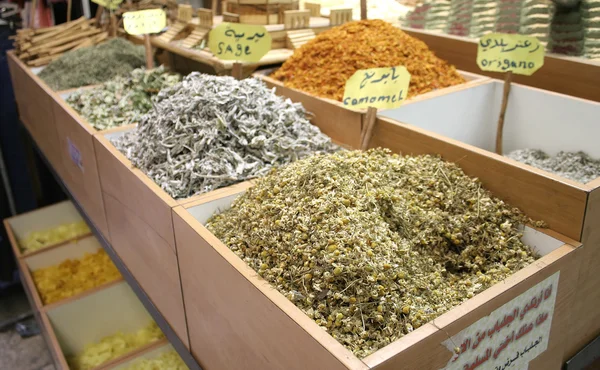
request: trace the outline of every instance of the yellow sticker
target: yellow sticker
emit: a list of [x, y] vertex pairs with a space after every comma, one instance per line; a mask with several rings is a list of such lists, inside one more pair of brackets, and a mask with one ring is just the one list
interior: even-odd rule
[[484, 71], [501, 72], [506, 72], [510, 71], [517, 74], [527, 75], [531, 75], [544, 65], [545, 48], [536, 37], [511, 34], [492, 33], [481, 37], [478, 45], [477, 62], [478, 66]]
[[91, 1], [101, 6], [110, 10], [114, 10], [118, 8], [119, 6], [123, 1], [124, 0], [93, 0]]
[[136, 35], [157, 33], [163, 30], [166, 26], [166, 13], [161, 9], [150, 9], [138, 11], [128, 12], [123, 14], [123, 22], [125, 31], [129, 34]]
[[404, 66], [387, 68], [378, 68], [359, 70], [346, 82], [343, 102], [344, 106], [351, 108], [366, 108], [371, 107], [385, 109], [395, 108], [401, 105], [406, 98], [410, 81], [411, 75]]
[[182, 4], [178, 5], [178, 12], [177, 19], [183, 22], [190, 22], [193, 16], [193, 9], [191, 5], [187, 4]]
[[209, 47], [212, 53], [220, 59], [250, 62], [257, 62], [270, 51], [272, 40], [271, 36], [264, 26], [233, 23], [222, 23], [209, 32]]

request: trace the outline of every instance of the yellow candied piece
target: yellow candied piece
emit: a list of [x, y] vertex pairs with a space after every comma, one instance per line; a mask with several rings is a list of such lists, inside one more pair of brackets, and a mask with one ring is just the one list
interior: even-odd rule
[[141, 359], [135, 362], [131, 365], [125, 368], [124, 370], [188, 370], [188, 368], [180, 357], [176, 352], [177, 351], [172, 350], [154, 358], [146, 359]]
[[19, 243], [23, 253], [27, 253], [35, 251], [45, 247], [60, 243], [90, 233], [90, 230], [84, 220], [76, 222], [63, 224], [56, 227], [38, 231], [31, 232], [24, 237]]
[[57, 265], [51, 266], [33, 271], [32, 275], [36, 287], [44, 304], [50, 304], [67, 298], [96, 287], [118, 279], [122, 276], [110, 258], [102, 248], [95, 253], [87, 253], [80, 259], [68, 259]]
[[87, 345], [82, 353], [74, 357], [68, 358], [69, 365], [72, 370], [86, 370], [94, 368], [143, 346], [164, 338], [164, 334], [160, 330], [155, 322], [152, 321], [149, 325], [133, 333], [126, 333], [118, 332], [112, 335], [102, 338], [99, 342]]

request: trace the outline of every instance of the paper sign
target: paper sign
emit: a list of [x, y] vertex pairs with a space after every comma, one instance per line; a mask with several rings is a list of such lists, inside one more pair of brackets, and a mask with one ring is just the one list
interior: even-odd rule
[[527, 369], [529, 362], [537, 357], [547, 349], [557, 293], [560, 271], [556, 273], [481, 319], [443, 343], [454, 355], [444, 369], [449, 370], [466, 370], [485, 369], [504, 370], [511, 369], [518, 370]]
[[507, 34], [493, 33], [481, 37], [478, 44], [477, 63], [480, 68], [485, 71], [500, 72], [506, 72], [510, 71], [517, 74], [531, 75], [544, 65], [545, 48], [535, 37], [512, 34]]
[[128, 12], [123, 14], [123, 22], [125, 31], [129, 34], [136, 35], [157, 33], [163, 30], [166, 26], [166, 13], [161, 9], [150, 9], [138, 11]]
[[351, 108], [366, 108], [371, 107], [388, 109], [400, 106], [407, 96], [410, 79], [410, 74], [403, 65], [398, 67], [366, 69], [357, 71], [346, 83], [343, 102], [344, 106]]
[[193, 9], [191, 5], [187, 4], [182, 4], [178, 5], [178, 13], [177, 18], [178, 20], [184, 22], [188, 23], [187, 22], [191, 21], [193, 14]]
[[123, 1], [124, 0], [93, 0], [91, 1], [101, 6], [110, 10], [114, 10], [118, 8], [119, 6]]
[[222, 23], [209, 32], [209, 47], [212, 53], [219, 59], [252, 62], [257, 62], [270, 51], [272, 40], [270, 35], [264, 26], [233, 23]]
[[67, 136], [67, 144], [68, 148], [67, 148], [71, 159], [76, 166], [83, 172], [84, 170], [81, 152], [80, 151], [74, 143]]

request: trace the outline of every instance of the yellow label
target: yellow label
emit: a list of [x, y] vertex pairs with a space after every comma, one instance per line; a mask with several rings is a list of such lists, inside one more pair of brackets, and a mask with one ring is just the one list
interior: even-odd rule
[[138, 11], [128, 12], [123, 14], [123, 22], [125, 31], [129, 34], [136, 35], [157, 33], [163, 30], [166, 26], [166, 13], [161, 9], [150, 9]]
[[385, 109], [390, 109], [400, 106], [407, 96], [411, 75], [404, 66], [387, 68], [378, 68], [359, 70], [346, 82], [343, 103], [347, 108], [366, 108], [371, 107]]
[[257, 62], [270, 51], [272, 40], [270, 35], [264, 26], [232, 23], [222, 23], [209, 32], [209, 47], [212, 53], [220, 59], [250, 62]]
[[531, 75], [544, 65], [545, 48], [535, 37], [512, 34], [493, 33], [481, 37], [478, 45], [477, 62], [478, 66], [484, 71], [501, 72], [506, 72], [510, 71], [517, 74], [527, 75]]
[[178, 5], [178, 12], [177, 19], [183, 22], [187, 22], [191, 21], [193, 14], [193, 9], [191, 5], [185, 4], [180, 4], [182, 5]]
[[113, 10], [117, 9], [119, 6], [123, 1], [124, 0], [93, 0], [91, 1], [103, 7], [108, 9]]

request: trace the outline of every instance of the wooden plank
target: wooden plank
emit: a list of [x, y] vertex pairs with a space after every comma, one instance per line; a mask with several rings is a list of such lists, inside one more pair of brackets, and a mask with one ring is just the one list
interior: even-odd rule
[[[600, 62], [577, 58], [562, 56], [554, 54], [546, 54], [544, 66], [531, 76], [514, 75], [514, 82], [591, 100], [600, 101]], [[408, 34], [425, 42], [436, 55], [454, 65], [458, 69], [486, 75], [494, 78], [503, 79], [501, 74], [497, 73], [481, 71], [476, 63], [477, 41], [449, 35], [442, 35], [420, 30], [401, 28]]]
[[278, 292], [265, 281], [257, 279], [257, 274], [196, 221], [182, 206], [174, 209], [174, 222], [177, 238], [177, 245], [192, 354], [203, 368], [210, 369], [309, 369], [366, 369], [365, 365]]
[[586, 210], [581, 240], [583, 244], [582, 261], [579, 278], [577, 296], [572, 314], [578, 320], [574, 320], [568, 332], [567, 349], [564, 360], [569, 359], [600, 334], [600, 291], [600, 275], [597, 269], [600, 263], [600, 187], [590, 192], [587, 201]]
[[96, 130], [86, 122], [57, 94], [53, 93], [54, 102], [53, 113], [60, 144], [62, 164], [64, 172], [61, 177], [73, 195], [97, 228], [107, 240], [110, 240], [100, 185], [100, 181], [93, 139]]
[[379, 370], [404, 369], [433, 369], [444, 368], [453, 355], [442, 343], [449, 338], [504, 304], [510, 301], [553, 274], [560, 270], [560, 277], [548, 346], [547, 350], [530, 363], [529, 369], [559, 369], [562, 365], [562, 359], [566, 342], [563, 334], [577, 318], [572, 315], [572, 307], [574, 303], [578, 269], [582, 259], [581, 249], [569, 245], [565, 245], [514, 274], [501, 283], [495, 285], [429, 323], [378, 351], [364, 360], [371, 368]]
[[551, 228], [575, 240], [580, 240], [587, 197], [586, 193], [575, 185], [554, 179], [548, 176], [542, 171], [470, 145], [459, 142], [416, 127], [403, 124], [386, 118], [378, 117], [370, 147], [385, 147], [397, 152], [414, 155], [427, 154], [440, 155], [446, 160], [457, 163], [468, 175], [478, 177], [487, 189], [507, 202], [519, 208], [532, 218], [546, 221]]
[[138, 212], [132, 211], [112, 196], [104, 194], [112, 245], [114, 249], [157, 308], [185, 345], [189, 348], [189, 343], [186, 320], [183, 303], [179, 269], [177, 257], [171, 246], [146, 223], [138, 216]]

